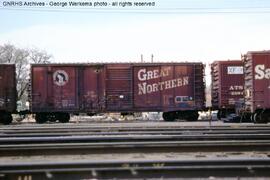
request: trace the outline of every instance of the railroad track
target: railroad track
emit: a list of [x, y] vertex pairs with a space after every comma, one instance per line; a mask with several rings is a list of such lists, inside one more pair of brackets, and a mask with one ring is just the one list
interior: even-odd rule
[[[77, 125], [73, 126], [67, 125], [53, 125], [17, 126], [5, 126], [0, 128], [0, 178], [17, 179], [64, 179], [115, 178], [150, 178], [203, 177], [207, 178], [212, 177], [270, 177], [270, 129], [268, 125], [222, 126], [202, 127], [204, 126], [147, 126], [139, 125], [135, 126], [125, 125]], [[189, 160], [189, 155], [185, 157], [166, 158], [171, 152], [180, 154], [191, 153], [203, 153], [210, 154], [217, 153], [242, 154], [248, 152], [245, 156], [231, 158], [230, 156], [224, 158], [223, 154], [217, 156], [213, 159], [206, 157], [201, 158], [200, 154]], [[255, 151], [263, 154], [263, 158], [255, 156], [251, 157], [247, 154]], [[146, 158], [153, 153], [166, 155], [162, 158]], [[134, 158], [120, 158], [130, 154], [139, 154], [140, 159]], [[98, 160], [92, 160], [94, 156], [110, 155], [110, 157], [104, 157]], [[83, 160], [77, 160], [83, 155], [96, 155]], [[27, 159], [37, 157], [41, 158], [32, 162]], [[63, 157], [62, 159], [54, 161], [55, 157]], [[146, 154], [146, 157], [140, 157], [140, 154]], [[6, 163], [2, 163], [10, 157]], [[71, 157], [77, 157], [71, 161]], [[113, 159], [116, 155], [118, 159]], [[45, 159], [50, 156], [50, 160]]]
[[102, 127], [80, 126], [73, 127], [67, 126], [46, 126], [37, 126], [33, 127], [5, 127], [0, 129], [0, 156], [15, 155], [18, 153], [26, 155], [37, 154], [49, 155], [58, 154], [57, 150], [61, 149], [63, 154], [71, 154], [90, 153], [97, 153], [102, 150], [102, 152], [118, 153], [125, 152], [133, 153], [140, 152], [188, 152], [207, 151], [236, 151], [267, 151], [270, 147], [270, 130], [268, 126], [259, 126], [229, 127], [231, 126], [206, 128], [200, 127], [173, 127], [169, 126], [159, 127], [140, 127], [106, 126]]
[[238, 125], [240, 124], [232, 125], [212, 126], [202, 125], [198, 126], [195, 122], [194, 126], [190, 125], [189, 126], [178, 123], [164, 123], [166, 122], [158, 123], [152, 123], [148, 124], [142, 123], [116, 123], [106, 124], [102, 123], [88, 124], [78, 124], [80, 125], [74, 124], [46, 124], [38, 125], [34, 124], [29, 125], [9, 126], [4, 126], [0, 127], [0, 134], [7, 133], [26, 133], [30, 132], [37, 133], [44, 132], [48, 133], [53, 132], [80, 132], [84, 131], [95, 132], [113, 132], [111, 131], [123, 132], [128, 131], [126, 132], [138, 131], [140, 130], [145, 132], [148, 131], [185, 131], [183, 130], [190, 131], [196, 131], [200, 130], [203, 131], [207, 131], [211, 130], [214, 131], [218, 130], [219, 131], [224, 130], [236, 132], [240, 130], [249, 131], [254, 131], [258, 130], [261, 131], [265, 130], [266, 131], [270, 129], [270, 125]]
[[126, 178], [130, 179], [147, 178], [157, 178], [161, 179], [166, 178], [205, 178], [207, 179], [217, 177], [222, 177], [226, 178], [233, 177], [252, 177], [270, 177], [270, 159], [251, 159], [247, 160], [239, 159], [234, 159], [232, 160], [157, 160], [143, 160], [137, 161], [133, 160], [129, 161], [104, 161], [102, 162], [98, 161], [86, 162], [44, 163], [32, 163], [10, 164], [0, 165], [0, 171], [3, 179], [71, 179], [88, 179], [93, 178], [102, 179]]

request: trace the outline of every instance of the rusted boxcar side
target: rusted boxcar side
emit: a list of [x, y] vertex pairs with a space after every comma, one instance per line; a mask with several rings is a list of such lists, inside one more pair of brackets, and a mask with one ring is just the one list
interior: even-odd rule
[[36, 113], [36, 120], [38, 123], [42, 123], [46, 121], [54, 121], [57, 119], [63, 122], [68, 122], [70, 117], [68, 113], [74, 113], [85, 112], [90, 113], [103, 111], [105, 108], [105, 86], [104, 82], [105, 78], [104, 67], [98, 64], [93, 65], [57, 64], [51, 64], [47, 65], [31, 65], [31, 99], [30, 108], [32, 112]]
[[250, 51], [245, 55], [241, 57], [244, 63], [245, 75], [245, 108], [246, 112], [252, 113], [252, 119], [256, 122], [270, 122], [270, 51]]
[[218, 118], [224, 117], [229, 113], [235, 112], [235, 104], [240, 101], [243, 102], [244, 96], [244, 79], [243, 62], [240, 60], [229, 60], [227, 61], [214, 61], [211, 65], [211, 75], [212, 79], [211, 90], [211, 95], [212, 99], [211, 100], [213, 109], [219, 110], [218, 111]]
[[16, 76], [15, 65], [13, 64], [1, 64], [0, 67], [0, 123], [7, 124], [11, 123], [12, 119], [11, 113], [16, 112], [17, 97], [16, 82]]
[[189, 120], [195, 120], [199, 117], [197, 111], [203, 109], [205, 105], [205, 95], [204, 72], [204, 65], [201, 63], [174, 63], [154, 64], [148, 63], [150, 64], [138, 64], [134, 65], [133, 70], [134, 82], [133, 80], [134, 104], [134, 109], [142, 111], [160, 111], [164, 112], [162, 117], [166, 120], [173, 120], [177, 118], [183, 118]]
[[87, 113], [110, 112], [130, 112], [159, 111], [164, 112], [164, 120], [173, 120], [180, 117], [192, 120], [197, 119], [198, 115], [197, 111], [203, 109], [205, 101], [204, 84], [204, 65], [201, 63], [143, 63], [120, 63], [118, 64], [61, 64], [39, 65], [32, 65], [31, 69], [32, 73], [31, 108], [32, 112], [36, 113], [36, 120], [41, 123], [49, 120], [53, 121], [58, 119], [64, 122], [69, 121], [69, 113], [78, 113], [82, 112]]

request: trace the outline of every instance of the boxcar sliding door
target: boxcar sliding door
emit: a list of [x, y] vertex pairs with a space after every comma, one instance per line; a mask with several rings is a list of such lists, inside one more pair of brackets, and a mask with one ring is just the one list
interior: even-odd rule
[[106, 68], [106, 100], [107, 110], [110, 111], [118, 111], [123, 112], [132, 110], [133, 104], [132, 97], [133, 99], [132, 86], [132, 66], [129, 64], [108, 64]]
[[80, 101], [80, 111], [91, 113], [92, 112], [94, 113], [103, 111], [105, 107], [105, 101], [104, 78], [105, 80], [104, 73], [104, 66], [94, 65], [92, 66], [81, 66], [78, 70], [78, 74]]

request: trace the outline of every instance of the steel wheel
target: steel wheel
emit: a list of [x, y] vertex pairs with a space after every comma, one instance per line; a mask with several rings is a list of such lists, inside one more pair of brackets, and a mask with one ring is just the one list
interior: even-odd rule
[[37, 123], [41, 124], [46, 122], [48, 120], [46, 114], [42, 113], [37, 113], [35, 117], [36, 123]]
[[167, 121], [174, 121], [175, 119], [175, 113], [173, 112], [164, 112], [163, 115], [162, 114], [164, 120]]
[[0, 116], [0, 123], [5, 124], [3, 125], [7, 125], [11, 123], [12, 121], [12, 115], [9, 113], [1, 113]]
[[58, 118], [59, 122], [64, 123], [65, 123], [69, 122], [70, 118], [70, 115], [67, 113], [60, 113], [58, 116]]

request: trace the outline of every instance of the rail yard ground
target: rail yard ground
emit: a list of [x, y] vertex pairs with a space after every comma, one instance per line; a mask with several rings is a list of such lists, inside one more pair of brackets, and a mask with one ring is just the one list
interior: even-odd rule
[[0, 126], [0, 179], [126, 179], [184, 179], [188, 178], [197, 179], [270, 179], [270, 124], [236, 123], [223, 123], [223, 121], [216, 121], [202, 120], [194, 122], [177, 121], [173, 122], [165, 122], [159, 119], [156, 114], [142, 118], [122, 117], [115, 115], [110, 116], [78, 117], [74, 116], [68, 124], [53, 123], [37, 124], [30, 118], [20, 122], [15, 122], [11, 125], [5, 126]]
[[[162, 124], [167, 123], [163, 120], [162, 113], [160, 112], [147, 112], [145, 113], [134, 113], [134, 115], [129, 115], [123, 116], [122, 117], [120, 113], [107, 113], [94, 116], [89, 116], [86, 114], [82, 114], [78, 116], [75, 115], [71, 116], [70, 123], [70, 124], [83, 123], [101, 123], [99, 122], [106, 123], [122, 123], [120, 122], [129, 123], [148, 123], [152, 124], [152, 122], [161, 122]], [[202, 123], [203, 127], [207, 122], [210, 123], [223, 124], [222, 122], [228, 119], [224, 118], [223, 117], [222, 121], [217, 121], [217, 111], [213, 111], [211, 115], [209, 112], [199, 112], [199, 121], [196, 122], [198, 123], [191, 122], [191, 125], [199, 125]], [[12, 125], [16, 125], [31, 124], [36, 123], [35, 119], [32, 115], [28, 115], [23, 118], [17, 115], [12, 116], [14, 120], [12, 124]], [[180, 121], [183, 125], [189, 125], [190, 123], [185, 120], [181, 120], [179, 119], [175, 121], [177, 122], [177, 125]], [[50, 124], [52, 123], [48, 122], [44, 124]], [[173, 122], [169, 122], [170, 125]]]

